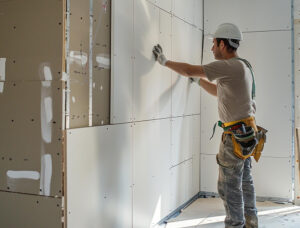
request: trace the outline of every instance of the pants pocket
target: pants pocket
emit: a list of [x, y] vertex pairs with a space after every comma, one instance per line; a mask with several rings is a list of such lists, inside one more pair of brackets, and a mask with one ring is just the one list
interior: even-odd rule
[[216, 157], [217, 163], [219, 165], [224, 168], [230, 169], [234, 169], [235, 167], [240, 165], [243, 164], [243, 160], [237, 157], [234, 153], [233, 143], [230, 135], [225, 135], [225, 138], [224, 136], [222, 137], [222, 141], [220, 145], [220, 148], [219, 152]]

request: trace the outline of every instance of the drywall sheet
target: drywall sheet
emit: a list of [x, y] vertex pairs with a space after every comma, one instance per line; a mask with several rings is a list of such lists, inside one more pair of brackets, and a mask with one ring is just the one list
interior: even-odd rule
[[[289, 158], [282, 158], [262, 157], [257, 164], [252, 158], [252, 174], [256, 191], [256, 195], [259, 197], [271, 197], [278, 198], [287, 199], [291, 200], [292, 196], [292, 192], [291, 161]], [[201, 155], [201, 161], [200, 165], [201, 169], [201, 191], [210, 192], [217, 192], [217, 184], [219, 168], [216, 162], [216, 155]]]
[[205, 20], [204, 21], [205, 33], [213, 34], [219, 24], [224, 23], [233, 23], [237, 25], [243, 32], [250, 31], [259, 31], [282, 30], [287, 30], [291, 29], [291, 0], [255, 0], [251, 1], [243, 0], [231, 0], [227, 1], [217, 0], [204, 0], [204, 16]]
[[294, 75], [295, 95], [295, 127], [296, 127], [300, 128], [300, 21], [299, 19], [294, 21], [294, 54], [295, 58], [294, 65], [294, 70], [295, 74]]
[[87, 125], [88, 127], [89, 119], [89, 87], [89, 77], [73, 76], [73, 79], [70, 80], [70, 86], [71, 90], [69, 94], [70, 94], [69, 106], [70, 108], [70, 113], [69, 117], [70, 121], [70, 128], [74, 128], [83, 127]]
[[114, 0], [112, 3], [112, 47], [111, 86], [111, 123], [133, 122], [133, 94], [132, 96], [133, 88], [133, 61], [134, 51], [133, 46], [134, 42], [133, 37], [134, 37], [133, 28], [133, 0]]
[[292, 198], [292, 164], [290, 158], [280, 158], [266, 157], [262, 157], [258, 164], [254, 161], [252, 162], [253, 168], [253, 177], [257, 195], [265, 197], [276, 197], [283, 198], [291, 200]]
[[15, 228], [19, 227], [26, 228], [60, 228], [63, 226], [62, 221], [62, 200], [59, 198], [45, 197], [32, 195], [11, 193], [5, 192], [0, 191], [0, 202], [1, 200], [0, 209], [1, 218], [0, 221], [0, 226], [4, 228]]
[[198, 177], [200, 176], [193, 172], [193, 159], [190, 159], [172, 168], [171, 169], [171, 195], [170, 193], [171, 199], [171, 208], [174, 210], [185, 203], [189, 200], [200, 191], [197, 185], [200, 182], [194, 177]]
[[154, 56], [152, 52], [153, 46], [159, 43], [163, 48], [167, 56], [171, 56], [171, 30], [172, 28], [171, 15], [151, 4], [147, 1], [134, 1], [134, 39], [135, 43], [134, 48], [135, 60], [134, 58], [133, 101], [133, 110], [134, 120], [138, 121], [170, 117], [171, 115], [171, 71], [154, 61]]
[[93, 0], [93, 27], [92, 48], [92, 52], [93, 56], [92, 60], [93, 68], [92, 75], [93, 79], [92, 88], [92, 125], [105, 125], [109, 124], [110, 120], [110, 70], [111, 66], [110, 62], [111, 46], [111, 0]]
[[201, 0], [184, 0], [186, 1], [178, 0], [172, 0], [173, 2], [173, 9], [172, 13], [177, 17], [189, 23], [190, 24], [197, 26], [199, 28], [203, 29], [202, 14], [203, 16], [203, 1]]
[[[186, 62], [191, 64], [200, 65], [201, 63], [202, 39], [202, 32], [191, 25], [173, 16], [172, 21], [172, 60], [182, 62]], [[200, 87], [196, 84], [191, 82], [189, 78], [181, 76], [175, 72], [172, 72], [172, 117], [195, 114], [200, 114]]]
[[[244, 39], [238, 52], [241, 57], [248, 59], [254, 68], [256, 84], [256, 103], [257, 109], [256, 116], [257, 124], [262, 126], [269, 130], [267, 143], [263, 152], [263, 156], [281, 157], [287, 157], [291, 156], [292, 146], [291, 142], [292, 140], [292, 96], [291, 92], [292, 86], [291, 71], [292, 67], [291, 52], [291, 31], [273, 31], [275, 32], [247, 33], [244, 35]], [[203, 136], [203, 140], [207, 140], [211, 133], [212, 125], [218, 120], [217, 115], [217, 105], [216, 101], [210, 102], [215, 98], [207, 97], [210, 96], [203, 91], [206, 97], [202, 97], [201, 112], [203, 119], [201, 126]], [[202, 153], [218, 153], [218, 143], [221, 131], [215, 135], [213, 143], [209, 142], [208, 146], [203, 146]], [[213, 59], [210, 51], [211, 45], [211, 40], [205, 43], [204, 64]], [[278, 46], [279, 41], [282, 45]]]
[[43, 66], [47, 65], [51, 68], [52, 78], [47, 80], [60, 79], [62, 74], [63, 38], [63, 9], [65, 1], [61, 0], [44, 1], [36, 0], [30, 0], [26, 1], [18, 0], [13, 1], [0, 1], [0, 27], [1, 31], [0, 44], [0, 58], [6, 58], [6, 81], [26, 80], [46, 80], [41, 77], [41, 71], [43, 71]]
[[78, 0], [70, 0], [70, 14], [69, 18], [70, 22], [68, 34], [69, 38], [69, 42], [68, 59], [70, 75], [68, 83], [69, 88], [68, 99], [69, 113], [66, 114], [69, 116], [69, 127], [72, 128], [89, 126], [89, 57], [90, 53], [89, 51], [90, 45], [89, 41], [90, 31], [90, 2], [85, 0], [86, 1]]
[[100, 227], [132, 227], [132, 130], [132, 126], [127, 123], [122, 125], [94, 127], [69, 130], [67, 132], [67, 227], [72, 228], [76, 228], [89, 227], [93, 228]]
[[171, 210], [170, 204], [171, 180], [170, 164], [171, 150], [171, 119], [163, 119], [165, 120], [144, 121], [146, 122], [135, 123], [133, 137], [133, 202], [133, 227], [148, 227], [155, 224], [168, 214]]
[[0, 190], [52, 196], [62, 196], [62, 157], [63, 147], [62, 143], [63, 139], [62, 130], [62, 81], [35, 81], [25, 82], [4, 82], [4, 92], [0, 94], [0, 102], [1, 106], [0, 119], [0, 129], [1, 133], [0, 142]]
[[171, 167], [175, 166], [183, 162], [192, 158], [195, 153], [200, 153], [200, 115], [196, 115], [194, 116], [189, 116], [174, 118], [172, 120], [172, 144], [171, 163]]
[[[132, 2], [128, 0], [118, 4], [113, 2], [113, 34], [112, 38], [113, 42], [112, 73], [111, 112], [111, 123], [116, 123], [137, 121], [173, 117], [196, 114], [200, 114], [200, 92], [199, 87], [195, 84], [191, 84], [188, 79], [176, 74], [172, 74], [171, 70], [163, 67], [154, 61], [154, 57], [152, 53], [153, 46], [160, 43], [163, 48], [164, 52], [169, 59], [197, 64], [201, 64], [202, 38], [202, 31], [198, 28], [176, 17], [172, 17], [165, 9], [161, 9], [160, 3], [155, 1], [150, 2], [145, 0]], [[135, 12], [132, 20], [131, 13], [123, 14], [124, 6], [128, 12]], [[203, 4], [197, 3], [201, 9]]]

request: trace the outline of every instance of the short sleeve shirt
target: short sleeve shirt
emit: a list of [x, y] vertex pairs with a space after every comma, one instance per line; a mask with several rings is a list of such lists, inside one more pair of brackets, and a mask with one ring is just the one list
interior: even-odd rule
[[245, 65], [242, 61], [235, 58], [230, 58], [232, 59], [226, 60], [216, 61], [206, 65], [203, 65], [203, 68], [208, 80], [212, 81], [216, 80], [217, 84], [217, 89], [218, 107], [219, 117], [222, 122], [228, 122], [240, 120], [255, 115], [256, 108], [254, 100], [252, 100], [252, 77], [250, 69]]

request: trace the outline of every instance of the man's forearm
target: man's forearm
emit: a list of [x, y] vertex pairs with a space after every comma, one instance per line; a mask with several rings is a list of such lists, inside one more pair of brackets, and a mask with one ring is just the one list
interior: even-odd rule
[[199, 85], [210, 94], [214, 96], [217, 96], [217, 88], [216, 84], [210, 82], [204, 79], [200, 78]]
[[205, 75], [202, 66], [194, 65], [189, 64], [185, 63], [171, 61], [167, 61], [165, 65], [167, 67], [171, 69], [179, 74], [183, 76], [192, 77], [205, 77]]

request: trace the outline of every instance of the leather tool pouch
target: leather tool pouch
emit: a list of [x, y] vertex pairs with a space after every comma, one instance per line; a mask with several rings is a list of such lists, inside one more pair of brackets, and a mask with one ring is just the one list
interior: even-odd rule
[[251, 156], [253, 156], [257, 163], [261, 155], [261, 153], [264, 147], [264, 143], [266, 142], [266, 134], [267, 130], [259, 126], [257, 126], [258, 132], [255, 132], [253, 128], [249, 126], [242, 125], [241, 127], [235, 130], [229, 131], [225, 131], [224, 134], [230, 134], [233, 144], [233, 150], [235, 155], [241, 159], [245, 160]]
[[267, 130], [259, 126], [257, 126], [258, 130], [257, 134], [256, 132], [256, 137], [258, 141], [258, 143], [253, 153], [253, 156], [257, 163], [260, 158], [262, 152], [264, 148], [264, 144], [266, 143], [266, 136]]

